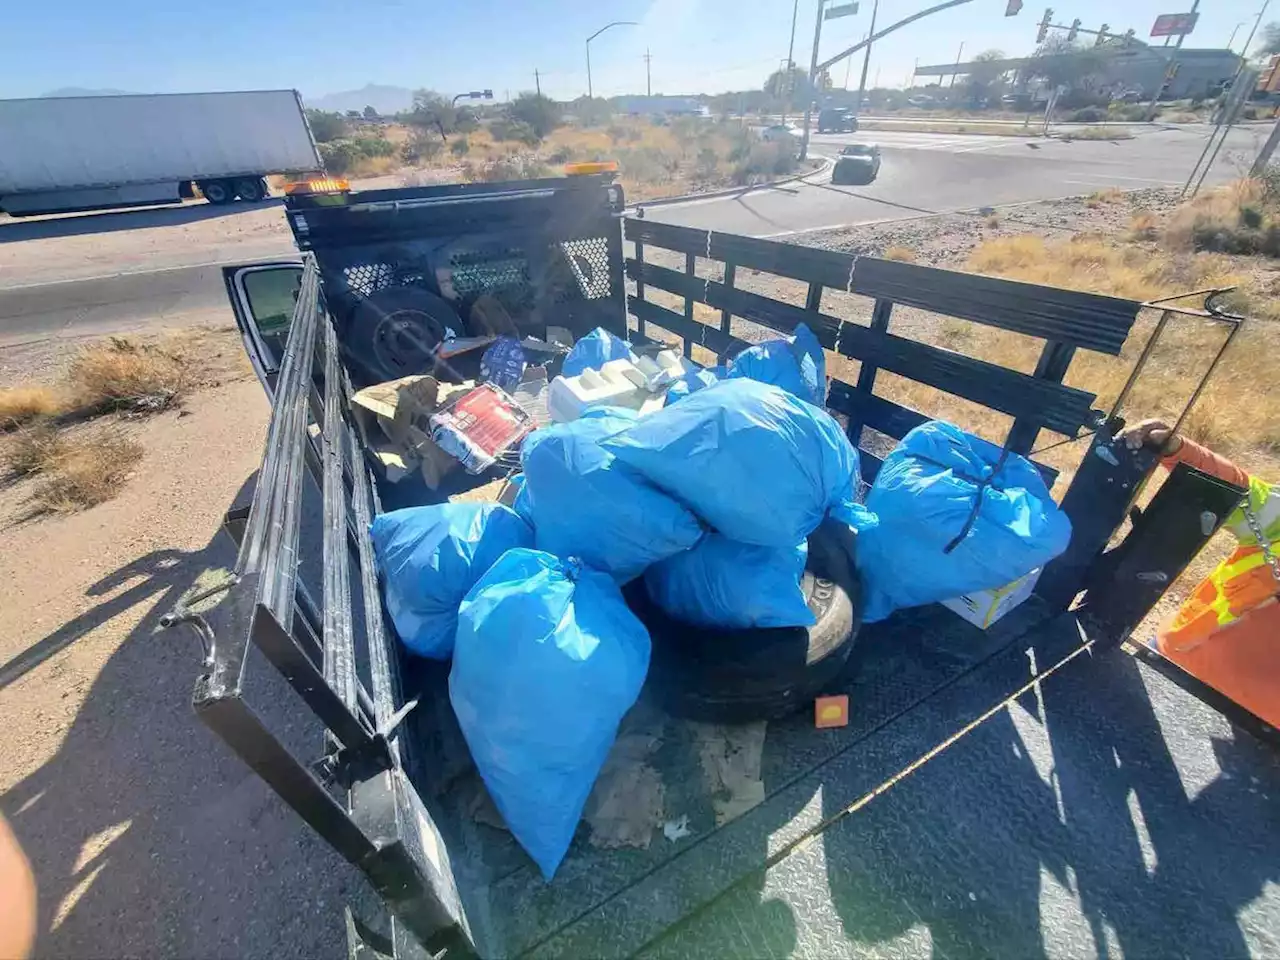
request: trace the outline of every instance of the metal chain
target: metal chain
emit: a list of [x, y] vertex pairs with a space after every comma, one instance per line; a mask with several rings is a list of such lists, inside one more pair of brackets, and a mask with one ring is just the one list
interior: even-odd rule
[[1242, 506], [1247, 525], [1259, 543], [1265, 561], [1277, 583], [1280, 584], [1280, 560], [1272, 550], [1269, 542], [1252, 507], [1251, 496], [1247, 496]]

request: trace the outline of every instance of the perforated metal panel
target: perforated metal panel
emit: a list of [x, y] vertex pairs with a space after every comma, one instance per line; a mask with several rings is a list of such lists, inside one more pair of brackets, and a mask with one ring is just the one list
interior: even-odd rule
[[394, 273], [393, 267], [386, 263], [354, 264], [343, 268], [343, 275], [349, 290], [365, 298], [376, 291], [392, 284]]
[[[579, 286], [581, 294], [587, 299], [599, 299], [608, 297], [611, 292], [607, 240], [602, 237], [566, 241], [561, 244]], [[568, 291], [561, 291], [557, 298], [561, 300], [568, 299], [570, 295]]]
[[458, 251], [449, 256], [452, 286], [459, 299], [516, 288], [526, 290], [531, 288], [528, 261], [522, 249], [512, 247], [500, 250]]

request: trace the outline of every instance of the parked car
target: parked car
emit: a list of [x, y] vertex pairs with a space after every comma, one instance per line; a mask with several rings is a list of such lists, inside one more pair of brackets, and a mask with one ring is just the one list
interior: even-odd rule
[[761, 139], [767, 142], [780, 142], [790, 138], [796, 140], [802, 139], [803, 133], [801, 129], [793, 124], [788, 123], [772, 125], [766, 128], [761, 132]]
[[936, 102], [933, 96], [922, 94], [909, 97], [907, 102], [911, 106], [919, 108], [926, 108], [934, 106]]
[[877, 144], [856, 144], [843, 147], [833, 170], [832, 177], [832, 184], [866, 184], [875, 180], [878, 175], [881, 164], [881, 152]]
[[855, 132], [858, 128], [858, 117], [850, 108], [830, 108], [821, 110], [818, 115], [817, 128], [817, 133], [837, 132]]

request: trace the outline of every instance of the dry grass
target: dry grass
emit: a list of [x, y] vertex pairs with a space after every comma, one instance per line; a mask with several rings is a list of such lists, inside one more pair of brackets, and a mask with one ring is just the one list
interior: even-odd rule
[[900, 246], [890, 246], [882, 254], [883, 258], [887, 259], [910, 263], [916, 261], [916, 253], [910, 249]]
[[1105, 204], [1120, 202], [1125, 199], [1125, 192], [1117, 188], [1107, 188], [1109, 189], [1092, 192], [1085, 200], [1085, 205], [1090, 208], [1097, 208]]
[[143, 447], [118, 429], [74, 440], [61, 440], [57, 453], [49, 457], [41, 471], [46, 478], [36, 488], [30, 498], [35, 513], [69, 513], [97, 505], [115, 497], [143, 456]]
[[1259, 180], [1243, 179], [1233, 183], [1205, 191], [1178, 208], [1170, 218], [1163, 235], [1164, 242], [1173, 249], [1248, 254], [1262, 253], [1274, 257], [1280, 256], [1280, 200]]
[[5, 449], [5, 465], [7, 478], [14, 479], [44, 472], [52, 467], [63, 453], [66, 445], [64, 437], [50, 421], [40, 421], [28, 426], [19, 427], [9, 439]]
[[1151, 212], [1143, 210], [1135, 213], [1131, 220], [1128, 232], [1128, 239], [1135, 241], [1148, 241], [1156, 239], [1158, 232], [1158, 219]]
[[1133, 139], [1133, 134], [1126, 129], [1122, 128], [1091, 126], [1064, 132], [1059, 135], [1059, 139], [1066, 141], [1076, 140], [1091, 141], [1115, 141]]
[[[971, 270], [1010, 278], [1146, 301], [1194, 288], [1232, 285], [1242, 280], [1230, 258], [1209, 253], [1175, 257], [1146, 248], [1088, 235], [1063, 242], [1048, 242], [1032, 235], [990, 240], [976, 248], [968, 261]], [[1259, 454], [1268, 459], [1280, 452], [1280, 392], [1266, 389], [1274, 356], [1280, 351], [1280, 324], [1260, 319], [1244, 327], [1186, 426], [1189, 436], [1233, 455]], [[1186, 317], [1172, 323], [1127, 402], [1132, 415], [1173, 417], [1181, 409], [1225, 334], [1219, 325]], [[1068, 373], [1066, 383], [1096, 393], [1103, 408], [1115, 398], [1155, 322], [1154, 311], [1144, 312], [1118, 359], [1081, 351]], [[1039, 342], [980, 326], [971, 335], [977, 343], [975, 356], [1025, 371], [1036, 360]], [[1270, 302], [1252, 298], [1244, 288], [1240, 302], [1246, 311], [1265, 314]]]
[[190, 386], [185, 363], [182, 358], [159, 347], [139, 344], [126, 338], [112, 337], [108, 342], [87, 348], [76, 357], [68, 372], [68, 408], [83, 416], [112, 411], [148, 413], [167, 409], [177, 404]]
[[1025, 125], [984, 123], [980, 122], [959, 120], [952, 121], [935, 119], [912, 120], [887, 122], [871, 120], [859, 120], [859, 131], [873, 131], [877, 130], [945, 134], [966, 134], [1025, 138], [1043, 136], [1039, 128]]
[[61, 400], [53, 390], [40, 386], [22, 386], [0, 389], [0, 431], [11, 429], [41, 417], [48, 417], [60, 412]]

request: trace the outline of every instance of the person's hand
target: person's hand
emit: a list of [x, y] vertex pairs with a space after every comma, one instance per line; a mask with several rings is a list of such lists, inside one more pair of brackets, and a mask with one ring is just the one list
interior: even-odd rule
[[1165, 455], [1176, 453], [1182, 445], [1182, 438], [1173, 434], [1171, 429], [1164, 421], [1157, 419], [1147, 419], [1125, 429], [1120, 435], [1129, 449], [1136, 450], [1144, 446], [1158, 451]]

